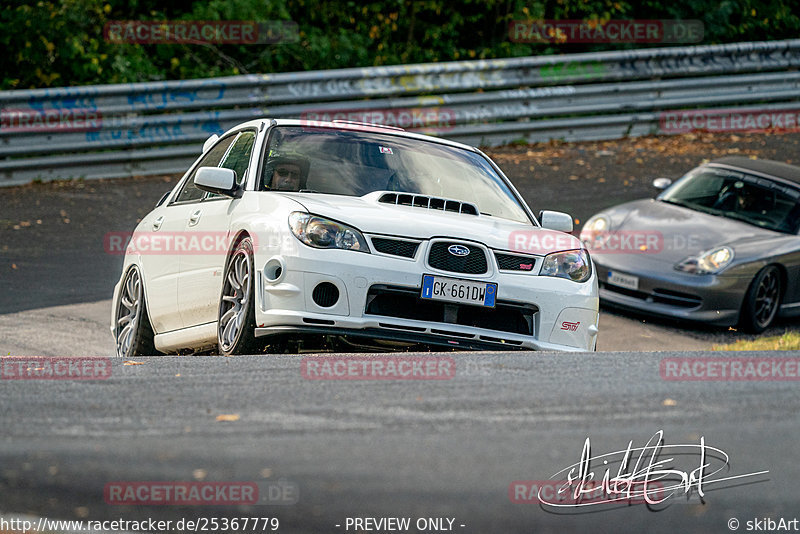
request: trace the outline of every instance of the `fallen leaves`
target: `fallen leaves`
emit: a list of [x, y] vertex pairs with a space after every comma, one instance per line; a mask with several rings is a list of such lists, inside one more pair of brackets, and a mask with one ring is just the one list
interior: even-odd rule
[[123, 364], [124, 366], [143, 365], [144, 365], [144, 362], [139, 362], [131, 360], [125, 360]]
[[216, 417], [216, 421], [219, 422], [232, 422], [237, 421], [241, 418], [239, 414], [221, 414]]

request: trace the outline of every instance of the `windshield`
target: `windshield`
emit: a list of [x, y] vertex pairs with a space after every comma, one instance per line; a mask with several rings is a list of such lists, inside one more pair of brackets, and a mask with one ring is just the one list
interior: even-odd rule
[[376, 191], [405, 192], [474, 203], [482, 214], [529, 223], [529, 218], [504, 181], [485, 158], [476, 153], [431, 142], [371, 132], [338, 130], [333, 128], [275, 127], [271, 133], [266, 152], [260, 184], [260, 190], [300, 191], [351, 196], [361, 196]]
[[784, 233], [797, 233], [800, 222], [800, 190], [771, 180], [729, 170], [707, 167], [703, 167], [690, 172], [658, 198], [663, 201], [687, 207], [695, 210], [742, 221], [757, 226]]

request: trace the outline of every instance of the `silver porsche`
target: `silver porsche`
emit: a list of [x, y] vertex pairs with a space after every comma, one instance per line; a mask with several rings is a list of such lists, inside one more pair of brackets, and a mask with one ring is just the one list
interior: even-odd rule
[[665, 178], [655, 179], [654, 185], [665, 190], [655, 198], [633, 201], [607, 209], [591, 217], [582, 228], [581, 239], [590, 251], [597, 270], [601, 302], [646, 313], [725, 326], [738, 325], [749, 332], [760, 333], [770, 326], [776, 318], [800, 315], [800, 167], [767, 160], [755, 160], [743, 157], [726, 157], [697, 167], [674, 183]]

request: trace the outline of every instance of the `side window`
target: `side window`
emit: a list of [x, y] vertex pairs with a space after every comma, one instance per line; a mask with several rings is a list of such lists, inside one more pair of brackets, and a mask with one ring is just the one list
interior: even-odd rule
[[175, 202], [185, 202], [199, 200], [204, 196], [205, 192], [196, 187], [194, 183], [195, 174], [200, 167], [217, 167], [225, 154], [228, 148], [236, 137], [235, 135], [231, 135], [218, 142], [201, 160], [187, 180], [184, 186], [176, 198]]
[[255, 139], [255, 132], [250, 131], [246, 131], [240, 133], [224, 160], [219, 167], [230, 169], [236, 171], [236, 179], [238, 184], [242, 185], [250, 160], [251, 154]]

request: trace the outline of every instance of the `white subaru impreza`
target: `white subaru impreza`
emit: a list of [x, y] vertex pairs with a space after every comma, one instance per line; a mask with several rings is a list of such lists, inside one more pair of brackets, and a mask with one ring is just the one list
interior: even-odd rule
[[598, 329], [598, 284], [589, 254], [572, 232], [572, 219], [566, 214], [544, 210], [537, 219], [501, 170], [481, 150], [454, 142], [372, 124], [265, 119], [247, 122], [206, 141], [202, 154], [171, 192], [167, 194], [126, 239], [123, 272], [114, 292], [111, 327], [119, 356], [217, 348], [221, 354], [253, 353], [280, 341], [314, 338], [333, 339], [360, 347], [442, 346], [469, 349], [594, 350]]

